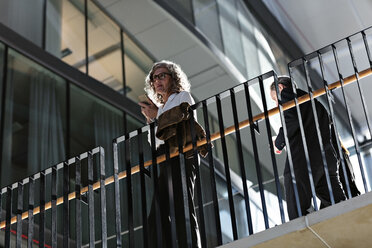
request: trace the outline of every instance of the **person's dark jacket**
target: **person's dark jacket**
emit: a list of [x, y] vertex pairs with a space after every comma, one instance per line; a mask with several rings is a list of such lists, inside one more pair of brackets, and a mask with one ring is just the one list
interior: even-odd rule
[[[299, 123], [296, 107], [284, 111], [284, 115], [291, 152], [294, 169], [306, 169], [306, 160]], [[308, 149], [310, 162], [312, 167], [317, 166], [323, 166], [323, 161], [313, 112], [311, 102], [309, 101], [299, 105]], [[324, 106], [315, 99], [314, 99], [323, 145], [324, 149], [328, 155], [334, 156], [334, 149], [330, 142], [329, 116]], [[275, 146], [280, 150], [284, 149], [285, 143], [283, 128], [280, 128], [278, 135], [275, 141]], [[294, 99], [294, 95], [292, 89], [284, 88], [281, 93], [282, 103], [290, 101]], [[297, 97], [307, 94], [304, 90], [297, 89]], [[286, 164], [284, 173], [289, 173], [288, 158]]]
[[[190, 107], [189, 103], [185, 102], [177, 106], [166, 111], [159, 116], [158, 121], [158, 126], [156, 134], [156, 137], [164, 141], [168, 141], [169, 148], [169, 152], [172, 153], [178, 151], [178, 143], [179, 137], [182, 141], [182, 146], [184, 147], [192, 142], [191, 130], [190, 125]], [[204, 130], [196, 120], [195, 125], [196, 140], [198, 141], [203, 139], [207, 136]], [[205, 157], [207, 154], [207, 145], [202, 145], [204, 146], [198, 147], [198, 150], [201, 156]], [[186, 153], [187, 158], [188, 157], [192, 156], [193, 152], [191, 151]]]

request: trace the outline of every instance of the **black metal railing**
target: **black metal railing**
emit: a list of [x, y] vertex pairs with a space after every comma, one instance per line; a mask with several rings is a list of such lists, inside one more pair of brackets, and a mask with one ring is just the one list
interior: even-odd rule
[[[277, 93], [279, 107], [270, 101], [270, 84], [274, 82], [278, 93], [278, 78], [275, 72], [271, 71], [193, 105], [190, 112], [192, 143], [179, 148], [179, 152], [158, 155], [155, 145], [156, 127], [154, 123], [113, 140], [113, 163], [105, 166], [104, 149], [99, 147], [33, 175], [2, 189], [0, 203], [0, 227], [5, 247], [21, 247], [22, 242], [27, 242], [29, 247], [36, 243], [41, 247], [72, 246], [81, 247], [98, 245], [104, 247], [152, 247], [155, 243], [162, 248], [165, 242], [157, 213], [156, 218], [156, 241], [149, 239], [151, 230], [148, 221], [151, 202], [154, 202], [155, 213], [159, 212], [161, 190], [158, 186], [159, 166], [165, 166], [170, 174], [173, 169], [167, 163], [176, 158], [180, 164], [180, 175], [183, 195], [173, 195], [174, 178], [169, 178], [167, 191], [171, 231], [172, 235], [167, 238], [177, 247], [175, 201], [183, 201], [185, 207], [182, 211], [185, 218], [190, 218], [188, 199], [189, 192], [186, 188], [186, 152], [193, 153], [194, 162], [198, 163], [197, 148], [207, 144], [208, 155], [195, 170], [195, 202], [202, 247], [213, 247], [241, 238], [283, 223], [288, 220], [282, 182], [283, 164], [287, 157], [293, 186], [298, 216], [302, 215], [294, 170], [296, 166], [293, 160], [286, 121], [286, 111], [296, 108], [299, 132], [303, 145], [309, 176], [314, 209], [319, 210], [313, 179], [309, 148], [300, 105], [310, 102], [316, 130], [313, 135], [318, 137], [327, 185], [332, 205], [336, 202], [333, 195], [317, 112], [315, 98], [327, 109], [335, 131], [350, 147], [352, 163], [359, 166], [356, 175], [362, 180], [363, 192], [369, 192], [369, 180], [363, 160], [371, 156], [367, 151], [372, 137], [368, 108], [369, 103], [364, 96], [372, 78], [370, 44], [371, 29], [367, 29], [295, 61], [289, 64], [290, 76], [299, 88], [307, 89], [306, 94], [297, 97], [297, 89], [293, 88], [294, 99], [285, 103]], [[284, 131], [287, 151], [277, 156], [271, 139], [280, 121]], [[350, 199], [351, 192], [340, 140], [336, 138], [336, 150], [339, 155], [346, 183], [345, 192]], [[194, 122], [196, 118], [206, 132], [206, 139], [196, 140]], [[191, 233], [190, 227], [187, 223], [186, 234], [189, 241]], [[358, 58], [363, 57], [368, 62], [358, 65]], [[353, 109], [362, 109], [362, 115], [357, 113]], [[348, 58], [351, 70], [345, 65]], [[352, 102], [347, 93], [352, 94]], [[345, 41], [347, 46], [340, 46]]]

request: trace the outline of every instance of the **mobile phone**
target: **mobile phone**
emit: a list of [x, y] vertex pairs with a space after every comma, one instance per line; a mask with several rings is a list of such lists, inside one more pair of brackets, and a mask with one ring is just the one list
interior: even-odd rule
[[148, 98], [149, 97], [145, 94], [138, 96], [139, 101], [141, 102], [149, 105], [150, 104]]

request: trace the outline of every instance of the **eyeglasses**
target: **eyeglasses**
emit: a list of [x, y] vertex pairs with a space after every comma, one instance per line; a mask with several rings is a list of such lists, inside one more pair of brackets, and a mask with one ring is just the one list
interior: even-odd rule
[[154, 75], [152, 75], [151, 83], [152, 81], [153, 83], [156, 79], [161, 80], [165, 78], [167, 74], [168, 75], [171, 76], [171, 74], [166, 72], [161, 72], [161, 73]]

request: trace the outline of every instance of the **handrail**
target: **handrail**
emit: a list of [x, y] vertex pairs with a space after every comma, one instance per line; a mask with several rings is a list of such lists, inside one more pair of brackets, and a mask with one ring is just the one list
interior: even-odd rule
[[[343, 81], [343, 85], [351, 84], [356, 81], [366, 77], [372, 74], [372, 69], [370, 68], [357, 73], [359, 74], [357, 78], [356, 74], [346, 77]], [[250, 124], [266, 119], [264, 112], [253, 117], [252, 122], [249, 119], [239, 122], [239, 130], [249, 126]], [[290, 109], [296, 106], [295, 101], [296, 100], [292, 100], [283, 104], [283, 111]], [[325, 94], [326, 94], [326, 89], [322, 88], [313, 92], [313, 98], [317, 98]], [[299, 104], [305, 103], [310, 100], [310, 94], [305, 94], [297, 99]], [[340, 88], [342, 85], [340, 81], [337, 81], [327, 86], [329, 90]], [[268, 110], [267, 115], [269, 117], [279, 113], [279, 107], [276, 107]], [[233, 125], [224, 129], [225, 136], [235, 132], [235, 126]], [[210, 140], [214, 141], [222, 137], [221, 136], [220, 132], [215, 132], [217, 133], [212, 134]], [[138, 173], [140, 170], [140, 165], [137, 165], [131, 168], [131, 175]], [[118, 181], [127, 177], [127, 171], [123, 171], [118, 174]], [[105, 179], [105, 185], [108, 185], [114, 182], [114, 175]], [[163, 162], [167, 159], [165, 155], [161, 155], [156, 158], [157, 163]], [[208, 140], [204, 139], [197, 142], [196, 146], [199, 147], [206, 144]], [[72, 200], [76, 198], [76, 192], [71, 192], [68, 196], [68, 201]], [[193, 149], [193, 144], [188, 144], [190, 145], [185, 146], [183, 150], [185, 152], [189, 151]], [[99, 180], [92, 185], [94, 190], [98, 189], [101, 186]], [[50, 201], [45, 204], [44, 210], [49, 210], [52, 206], [51, 200]], [[33, 209], [33, 215], [36, 215], [40, 213], [40, 206]], [[57, 206], [64, 202], [63, 197], [59, 197], [56, 201]], [[144, 162], [144, 168], [148, 167], [152, 164], [152, 160], [147, 160], [149, 161]], [[22, 212], [22, 220], [28, 218], [28, 211]], [[88, 186], [81, 189], [80, 195], [85, 194], [88, 190]], [[170, 158], [178, 156], [180, 152], [175, 152], [170, 154]], [[11, 218], [11, 225], [17, 222], [17, 216]], [[5, 228], [5, 221], [0, 223], [0, 229]]]

